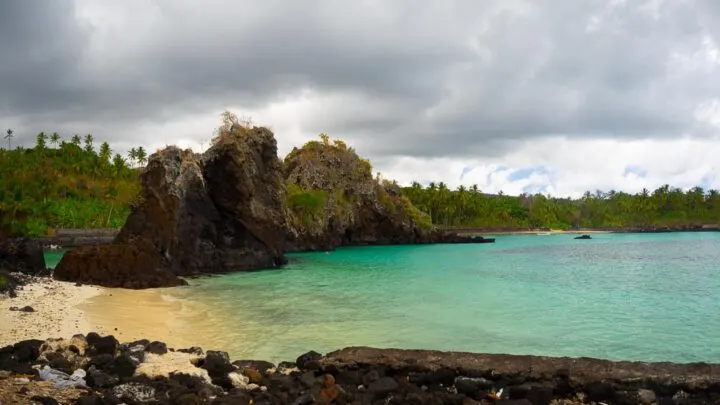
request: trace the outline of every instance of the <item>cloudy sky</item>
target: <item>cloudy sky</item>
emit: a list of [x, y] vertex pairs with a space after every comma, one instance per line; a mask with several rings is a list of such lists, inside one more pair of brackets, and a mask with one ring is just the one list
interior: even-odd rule
[[93, 133], [98, 141], [108, 140], [117, 152], [139, 144], [152, 151], [169, 143], [199, 149], [206, 145], [225, 108], [274, 129], [282, 154], [323, 132], [344, 140], [372, 161], [376, 170], [403, 183], [443, 181], [450, 186], [477, 184], [484, 192], [538, 192], [576, 196], [594, 189], [636, 191], [661, 185], [720, 187], [720, 0], [355, 0], [254, 1], [228, 0], [5, 0], [0, 7], [0, 125], [16, 129], [16, 142], [32, 143], [36, 132]]

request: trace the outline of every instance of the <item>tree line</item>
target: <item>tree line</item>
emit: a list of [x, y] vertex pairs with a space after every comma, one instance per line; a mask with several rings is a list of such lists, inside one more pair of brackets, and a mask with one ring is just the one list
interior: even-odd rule
[[671, 227], [720, 224], [720, 195], [717, 190], [705, 190], [698, 186], [686, 191], [665, 185], [651, 191], [645, 189], [635, 194], [611, 190], [607, 192], [597, 191], [593, 193], [587, 192], [580, 199], [556, 198], [540, 194], [523, 194], [519, 196], [493, 195], [482, 193], [476, 185], [469, 187], [461, 186], [451, 191], [443, 182], [425, 186], [415, 183], [402, 189], [413, 204], [430, 215], [434, 225], [457, 227], [472, 227], [494, 229], [550, 228], [555, 229], [588, 228]]
[[0, 183], [0, 226], [8, 228], [14, 233], [33, 236], [47, 235], [53, 228], [82, 228], [121, 227], [129, 213], [131, 203], [139, 191], [138, 171], [135, 167], [146, 163], [147, 155], [142, 146], [132, 148], [126, 157], [112, 151], [108, 142], [103, 142], [96, 151], [94, 135], [88, 134], [83, 137], [77, 134], [66, 141], [56, 132], [50, 134], [43, 132], [36, 135], [34, 147], [13, 146], [14, 133], [10, 128], [4, 137], [8, 148], [0, 148], [0, 172], [2, 176]]
[[[7, 129], [5, 137], [7, 148], [0, 148], [0, 227], [7, 227], [16, 233], [34, 236], [46, 235], [56, 228], [89, 228], [122, 226], [140, 189], [139, 168], [147, 162], [147, 154], [142, 146], [132, 148], [125, 156], [113, 152], [107, 142], [103, 142], [96, 152], [94, 135], [74, 135], [66, 141], [56, 132], [51, 134], [41, 132], [36, 137], [34, 147], [13, 146], [14, 132]], [[410, 186], [401, 188], [402, 194], [417, 208], [428, 215], [433, 224], [440, 226], [503, 229], [551, 228], [556, 229], [585, 228], [616, 228], [662, 226], [693, 226], [720, 223], [720, 196], [717, 190], [707, 190], [697, 187], [685, 191], [665, 185], [651, 191], [645, 189], [635, 194], [616, 191], [588, 193], [578, 199], [552, 197], [541, 194], [513, 196], [485, 194], [475, 185], [451, 190], [442, 182], [423, 186], [416, 182]], [[289, 204], [316, 204], [293, 189], [289, 189]], [[372, 168], [369, 162], [361, 159], [362, 169], [370, 172]], [[330, 144], [327, 134], [321, 134], [322, 145]], [[342, 141], [335, 140], [334, 146], [348, 148]], [[225, 126], [236, 122], [224, 117]], [[250, 124], [237, 122], [241, 128]], [[378, 173], [376, 181], [384, 181]]]

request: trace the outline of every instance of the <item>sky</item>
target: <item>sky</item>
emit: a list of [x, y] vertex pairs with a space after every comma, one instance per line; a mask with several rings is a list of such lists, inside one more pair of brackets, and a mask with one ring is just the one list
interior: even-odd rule
[[0, 2], [0, 124], [15, 130], [15, 143], [31, 145], [38, 131], [59, 132], [67, 139], [75, 133], [92, 133], [97, 142], [108, 141], [115, 152], [141, 145], [150, 151], [173, 144], [199, 151], [207, 147], [224, 109], [274, 130], [281, 156], [323, 132], [345, 141], [373, 163], [374, 170], [401, 183], [443, 181], [450, 187], [477, 184], [483, 192], [513, 194], [526, 192], [575, 197], [596, 189], [635, 192], [660, 186], [720, 188], [720, 0], [407, 0], [305, 1], [184, 0], [56, 0], [45, 2], [13, 0]]

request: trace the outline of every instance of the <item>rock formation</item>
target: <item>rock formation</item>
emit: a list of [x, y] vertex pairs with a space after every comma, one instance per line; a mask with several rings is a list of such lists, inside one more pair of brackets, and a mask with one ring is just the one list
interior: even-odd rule
[[30, 275], [37, 275], [46, 271], [46, 265], [43, 253], [42, 247], [38, 241], [28, 238], [19, 238], [7, 237], [4, 235], [0, 235], [0, 269], [9, 272], [19, 272]]
[[287, 231], [284, 187], [282, 177], [282, 164], [277, 155], [277, 145], [272, 133], [266, 129], [233, 127], [222, 133], [210, 149], [201, 155], [171, 147], [152, 155], [142, 177], [142, 195], [124, 226], [112, 244], [103, 246], [86, 246], [67, 253], [55, 269], [55, 278], [115, 287], [142, 288], [178, 285], [184, 283], [176, 277], [208, 272], [213, 273], [274, 267], [284, 263], [283, 246]]
[[430, 243], [482, 243], [490, 240], [443, 233], [434, 228], [428, 216], [413, 206], [394, 183], [373, 178], [370, 164], [340, 141], [310, 142], [290, 153], [283, 164], [278, 157], [276, 141], [271, 131], [265, 128], [247, 128], [227, 119], [210, 149], [201, 155], [171, 147], [152, 155], [141, 178], [142, 192], [126, 223], [111, 244], [100, 246], [84, 246], [67, 253], [54, 270], [57, 279], [114, 287], [143, 288], [180, 285], [184, 283], [178, 276], [269, 268], [285, 264], [284, 251], [324, 250], [346, 245]]
[[204, 404], [219, 405], [242, 404], [441, 404], [496, 405], [665, 404], [717, 404], [720, 397], [720, 365], [699, 363], [692, 364], [617, 362], [587, 358], [564, 358], [352, 347], [323, 355], [312, 351], [299, 356], [294, 362], [282, 362], [277, 365], [258, 360], [232, 360], [226, 352], [197, 348], [173, 350], [161, 342], [151, 342], [146, 339], [121, 344], [114, 336], [102, 336], [92, 332], [86, 336], [76, 335], [71, 339], [25, 340], [0, 349], [0, 402], [11, 404]]
[[300, 148], [295, 148], [285, 159], [285, 174], [288, 190], [288, 203], [291, 213], [290, 221], [296, 230], [288, 242], [288, 250], [326, 250], [345, 245], [421, 243], [433, 241], [433, 227], [428, 216], [417, 209], [402, 195], [398, 186], [394, 183], [373, 178], [370, 163], [361, 158], [341, 141], [330, 142], [325, 136], [322, 142], [312, 141]]

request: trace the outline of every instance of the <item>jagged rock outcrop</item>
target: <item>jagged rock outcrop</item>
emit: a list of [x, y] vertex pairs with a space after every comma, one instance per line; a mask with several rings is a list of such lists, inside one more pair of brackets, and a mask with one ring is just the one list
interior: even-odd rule
[[346, 245], [420, 243], [433, 241], [434, 229], [428, 216], [417, 209], [402, 195], [398, 186], [392, 182], [376, 180], [373, 176], [369, 162], [361, 158], [350, 148], [340, 141], [331, 143], [325, 138], [322, 142], [312, 141], [300, 148], [295, 148], [285, 159], [285, 176], [288, 187], [288, 205], [291, 211], [290, 221], [296, 230], [288, 242], [288, 250], [324, 250]]
[[83, 247], [67, 253], [55, 269], [55, 278], [115, 287], [144, 288], [183, 284], [177, 277], [201, 273], [213, 273], [274, 267], [285, 263], [283, 252], [284, 238], [287, 232], [285, 198], [281, 162], [277, 156], [277, 144], [269, 129], [233, 127], [221, 136], [209, 150], [201, 155], [171, 147], [152, 155], [142, 177], [142, 195], [124, 226], [112, 244], [99, 247]]
[[285, 159], [285, 176], [287, 184], [288, 206], [291, 212], [289, 222], [294, 227], [295, 233], [289, 235], [287, 249], [291, 251], [318, 250], [329, 250], [340, 246], [353, 245], [443, 243], [487, 243], [495, 240], [478, 237], [469, 237], [442, 231], [433, 226], [428, 215], [420, 211], [404, 196], [396, 183], [373, 178], [370, 162], [359, 157], [353, 149], [348, 147], [341, 141], [331, 142], [323, 136], [323, 142], [312, 141], [300, 148], [295, 148]]

